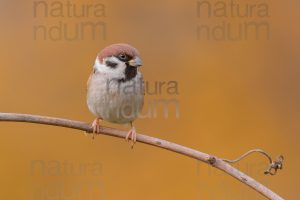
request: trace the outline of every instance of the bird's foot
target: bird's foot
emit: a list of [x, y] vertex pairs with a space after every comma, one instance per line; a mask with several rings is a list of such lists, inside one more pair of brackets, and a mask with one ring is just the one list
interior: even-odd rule
[[129, 141], [127, 142], [131, 141], [131, 148], [133, 148], [133, 147], [136, 142], [137, 135], [136, 131], [134, 127], [130, 128], [132, 129], [127, 133], [125, 140], [126, 138], [126, 141]]
[[92, 139], [96, 138], [95, 137], [95, 134], [100, 133], [100, 120], [101, 119], [97, 118], [92, 122], [91, 128], [92, 127], [93, 132]]

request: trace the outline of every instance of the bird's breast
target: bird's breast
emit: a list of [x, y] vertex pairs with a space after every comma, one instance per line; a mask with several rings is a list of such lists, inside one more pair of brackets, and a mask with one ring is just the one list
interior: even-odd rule
[[95, 115], [107, 121], [115, 123], [127, 123], [131, 122], [137, 118], [142, 108], [144, 99], [144, 85], [143, 80], [141, 74], [139, 74], [133, 79], [129, 81], [123, 82], [114, 79], [110, 79], [106, 77], [102, 74], [93, 74], [90, 81], [88, 86], [87, 101], [88, 106], [90, 111]]

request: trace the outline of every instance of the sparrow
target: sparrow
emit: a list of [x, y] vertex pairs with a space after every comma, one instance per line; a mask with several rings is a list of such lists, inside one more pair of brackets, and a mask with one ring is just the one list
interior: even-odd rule
[[97, 117], [91, 124], [93, 131], [93, 139], [95, 134], [100, 132], [100, 121], [102, 120], [119, 124], [130, 124], [131, 128], [126, 135], [126, 141], [131, 141], [131, 147], [133, 147], [136, 141], [137, 134], [133, 122], [139, 115], [142, 109], [144, 102], [144, 83], [142, 74], [139, 70], [139, 67], [142, 66], [142, 61], [139, 53], [137, 49], [127, 44], [119, 43], [121, 44], [113, 44], [103, 49], [97, 56], [93, 68], [87, 83], [87, 106], [91, 113]]

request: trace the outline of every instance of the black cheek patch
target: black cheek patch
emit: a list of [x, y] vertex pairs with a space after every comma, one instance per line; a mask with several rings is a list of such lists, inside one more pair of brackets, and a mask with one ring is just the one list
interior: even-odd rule
[[110, 67], [111, 68], [117, 68], [115, 67], [119, 64], [109, 61], [106, 61], [106, 66]]

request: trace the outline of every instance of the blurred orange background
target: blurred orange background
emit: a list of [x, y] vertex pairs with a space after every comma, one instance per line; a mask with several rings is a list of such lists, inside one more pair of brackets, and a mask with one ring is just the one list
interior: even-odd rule
[[[275, 157], [283, 153], [285, 157], [284, 169], [275, 176], [266, 176], [262, 174], [268, 165], [266, 159], [259, 155], [253, 155], [236, 165], [240, 169], [265, 185], [286, 199], [300, 199], [298, 188], [299, 151], [300, 71], [299, 42], [300, 29], [297, 21], [300, 16], [298, 9], [300, 4], [296, 1], [234, 1], [243, 10], [247, 5], [258, 5], [264, 3], [268, 8], [268, 16], [264, 17], [255, 16], [249, 17], [197, 17], [197, 1], [139, 1], [135, 0], [121, 1], [93, 0], [83, 1], [40, 1], [0, 0], [0, 96], [0, 111], [36, 114], [66, 118], [91, 122], [94, 117], [88, 110], [86, 104], [86, 82], [93, 65], [97, 53], [106, 46], [113, 43], [125, 42], [135, 46], [141, 53], [144, 65], [141, 69], [152, 90], [157, 82], [177, 81], [178, 85], [178, 95], [166, 93], [166, 88], [162, 90], [162, 94], [146, 95], [146, 103], [143, 113], [147, 113], [150, 101], [161, 99], [175, 99], [179, 102], [180, 114], [178, 119], [174, 107], [169, 107], [169, 117], [165, 118], [160, 107], [156, 117], [148, 117], [136, 120], [135, 125], [139, 132], [171, 141], [208, 153], [227, 158], [234, 158], [253, 148], [262, 148]], [[1, 163], [0, 168], [0, 199], [39, 200], [55, 200], [68, 199], [72, 200], [117, 199], [231, 199], [266, 199], [243, 184], [217, 170], [197, 161], [177, 154], [138, 143], [132, 151], [126, 141], [100, 135], [93, 141], [81, 131], [41, 125], [0, 122], [1, 137], [0, 144]], [[198, 39], [196, 30], [198, 25], [207, 24], [211, 27], [224, 21], [234, 26], [248, 22], [266, 22], [270, 27], [270, 38], [255, 40], [253, 31], [247, 38], [235, 41], [226, 39], [221, 41]], [[96, 23], [101, 21], [106, 28], [95, 33], [97, 38], [93, 39], [87, 34], [83, 37], [70, 40], [63, 36], [55, 41], [46, 33], [47, 39], [40, 33], [35, 39], [34, 28], [39, 25], [49, 29], [62, 23], [66, 26], [69, 33], [74, 33], [74, 27], [86, 23]], [[91, 10], [82, 17], [67, 16], [67, 2], [80, 12], [81, 8], [89, 4]], [[127, 130], [127, 126], [114, 125], [104, 121], [104, 125]], [[92, 11], [102, 8], [96, 17]], [[37, 8], [33, 5], [38, 2], [45, 3]], [[223, 1], [229, 10], [229, 1]], [[59, 4], [64, 13], [59, 13]], [[213, 5], [218, 1], [208, 1]], [[45, 8], [50, 12], [45, 16]], [[63, 35], [67, 31], [60, 30]]]

